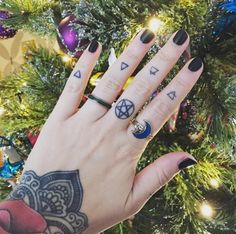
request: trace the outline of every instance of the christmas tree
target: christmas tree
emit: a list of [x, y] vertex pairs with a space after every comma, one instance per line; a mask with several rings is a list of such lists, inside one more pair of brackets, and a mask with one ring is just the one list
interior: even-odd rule
[[[65, 54], [30, 44], [25, 52], [25, 62], [20, 69], [0, 81], [0, 110], [1, 114], [0, 123], [1, 129], [0, 146], [2, 150], [2, 165], [0, 165], [0, 196], [3, 200], [9, 193], [21, 174], [21, 169], [36, 140], [42, 126], [52, 110], [58, 98], [75, 63], [91, 40], [96, 39], [103, 44], [103, 52], [86, 89], [86, 94], [90, 93], [114, 58], [119, 55], [141, 28], [147, 27], [157, 33], [157, 41], [133, 75], [137, 73], [143, 66], [160, 48], [174, 31], [183, 28], [188, 32], [191, 38], [191, 45], [165, 81], [163, 86], [175, 76], [180, 67], [191, 57], [200, 56], [205, 64], [205, 70], [201, 78], [176, 112], [151, 142], [140, 160], [138, 170], [140, 170], [163, 154], [173, 151], [186, 151], [191, 153], [199, 162], [197, 166], [181, 173], [157, 193], [152, 198], [140, 212], [126, 221], [105, 232], [106, 233], [208, 233], [236, 233], [236, 140], [235, 136], [236, 106], [236, 0], [151, 0], [147, 1], [141, 0], [70, 0], [1, 0], [0, 5], [1, 14], [0, 24], [4, 26], [1, 39], [13, 36], [16, 30], [30, 31], [35, 34], [57, 40], [60, 47]], [[133, 80], [131, 76], [126, 86]]]

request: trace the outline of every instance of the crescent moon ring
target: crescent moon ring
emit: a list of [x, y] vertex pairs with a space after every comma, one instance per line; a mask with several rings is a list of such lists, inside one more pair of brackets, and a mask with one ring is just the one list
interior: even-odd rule
[[154, 136], [151, 135], [152, 129], [150, 122], [149, 122], [145, 120], [144, 119], [145, 125], [142, 124], [135, 120], [133, 124], [134, 124], [134, 128], [136, 128], [132, 131], [132, 135], [133, 134], [135, 138], [140, 139], [150, 139]]

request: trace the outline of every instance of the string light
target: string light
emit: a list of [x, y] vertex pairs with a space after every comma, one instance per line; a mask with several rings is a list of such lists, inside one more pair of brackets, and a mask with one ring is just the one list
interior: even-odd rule
[[210, 217], [211, 219], [214, 213], [213, 209], [208, 203], [204, 202], [200, 207], [200, 212], [202, 216], [209, 219]]
[[3, 115], [3, 114], [5, 111], [6, 110], [2, 107], [0, 107], [0, 116]]
[[68, 63], [73, 59], [69, 56], [65, 54], [65, 55], [62, 56], [62, 58], [63, 62]]
[[155, 32], [159, 31], [162, 26], [163, 28], [164, 23], [162, 21], [155, 17], [154, 17], [150, 19], [149, 24], [149, 29], [153, 31], [154, 32]]
[[25, 87], [26, 85], [27, 87], [27, 82], [24, 82], [22, 85]]
[[26, 109], [26, 106], [24, 104], [20, 104], [20, 108], [22, 109]]
[[212, 178], [211, 180], [210, 178], [210, 185], [214, 188], [216, 189], [219, 188], [219, 181], [216, 179]]

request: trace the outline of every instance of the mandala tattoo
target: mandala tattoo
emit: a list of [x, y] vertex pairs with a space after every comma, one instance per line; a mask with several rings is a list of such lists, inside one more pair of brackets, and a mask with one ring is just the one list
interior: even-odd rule
[[81, 79], [82, 78], [80, 70], [78, 70], [74, 75], [76, 78]]
[[129, 67], [129, 65], [127, 63], [123, 62], [121, 64], [121, 70], [123, 70]]
[[171, 100], [174, 100], [177, 96], [175, 91], [173, 91], [167, 94]]
[[22, 177], [21, 182], [10, 195], [9, 200], [23, 200], [33, 209], [42, 215], [46, 221], [47, 225], [46, 234], [52, 234], [51, 230], [58, 234], [72, 234], [82, 233], [88, 226], [88, 219], [86, 215], [80, 212], [83, 199], [83, 189], [80, 181], [79, 170], [67, 171], [56, 171], [48, 173], [42, 176], [38, 176], [35, 172], [30, 170], [25, 172]]
[[135, 108], [133, 102], [129, 101], [131, 100], [126, 99], [122, 99], [116, 106], [115, 108], [115, 112], [116, 116], [120, 119], [126, 119], [130, 117], [134, 112]]
[[157, 72], [159, 72], [159, 69], [158, 69], [153, 66], [152, 66], [150, 70], [150, 75], [156, 75]]

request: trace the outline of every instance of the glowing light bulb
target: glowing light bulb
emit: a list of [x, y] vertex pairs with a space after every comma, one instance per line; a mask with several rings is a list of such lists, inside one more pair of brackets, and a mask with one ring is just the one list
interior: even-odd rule
[[62, 56], [62, 58], [63, 62], [67, 63], [71, 61], [73, 59], [71, 57], [65, 54], [65, 55]]
[[210, 178], [210, 184], [212, 187], [217, 189], [218, 187], [219, 189], [219, 181], [216, 179], [212, 178], [211, 180]]
[[206, 218], [210, 218], [212, 217], [214, 212], [212, 207], [208, 204], [204, 202], [201, 206], [200, 208], [200, 212], [202, 216]]
[[24, 104], [20, 104], [20, 108], [22, 109], [26, 109], [26, 106]]
[[0, 107], [0, 116], [3, 115], [3, 114], [5, 111], [6, 110], [2, 107]]
[[157, 18], [156, 17], [152, 18], [149, 22], [149, 29], [153, 31], [154, 32], [160, 31], [159, 30], [162, 26], [163, 28], [164, 23], [160, 20]]

